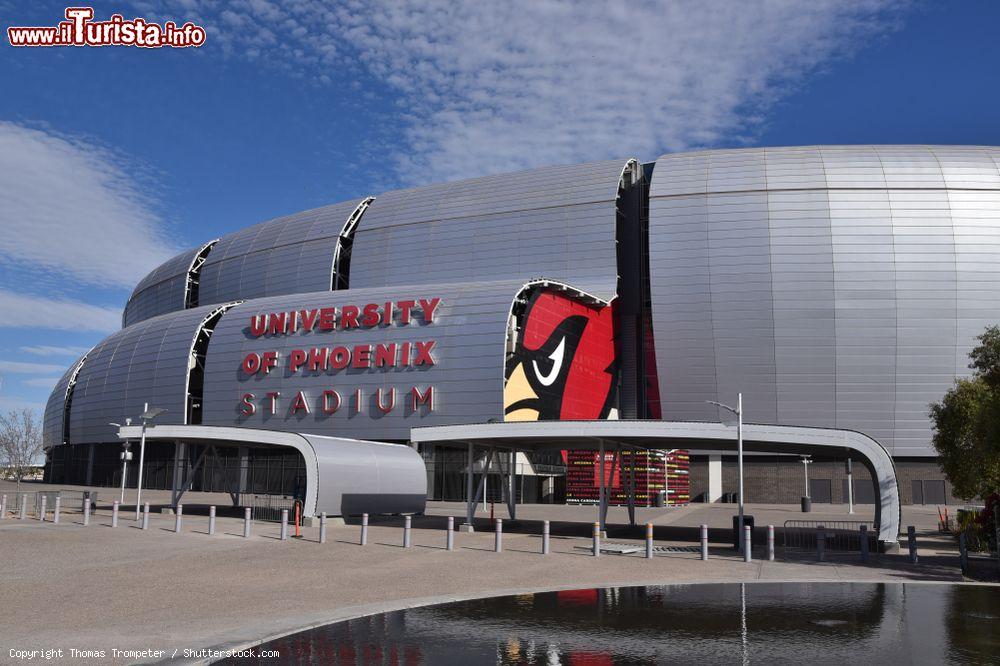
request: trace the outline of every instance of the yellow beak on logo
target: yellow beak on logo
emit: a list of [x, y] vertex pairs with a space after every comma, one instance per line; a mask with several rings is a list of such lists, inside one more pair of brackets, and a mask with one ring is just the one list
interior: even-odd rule
[[[537, 399], [537, 395], [532, 388], [526, 377], [523, 363], [519, 363], [504, 385], [504, 404], [505, 410], [519, 402], [526, 400]], [[533, 421], [539, 419], [539, 413], [537, 409], [526, 407], [522, 407], [510, 412], [505, 413], [504, 421]]]

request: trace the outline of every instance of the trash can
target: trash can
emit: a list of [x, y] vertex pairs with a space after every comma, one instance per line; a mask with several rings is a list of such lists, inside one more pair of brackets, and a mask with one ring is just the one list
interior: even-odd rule
[[[740, 542], [743, 538], [739, 531], [739, 514], [732, 516], [732, 526], [733, 544], [734, 550], [740, 550]], [[754, 537], [754, 516], [744, 514], [744, 526], [749, 526], [751, 529], [751, 534], [752, 544]]]
[[806, 513], [811, 512], [811, 498], [807, 496], [803, 496], [801, 499], [801, 512]]
[[665, 507], [666, 503], [666, 491], [662, 490], [657, 492], [655, 498], [655, 507], [660, 508]]

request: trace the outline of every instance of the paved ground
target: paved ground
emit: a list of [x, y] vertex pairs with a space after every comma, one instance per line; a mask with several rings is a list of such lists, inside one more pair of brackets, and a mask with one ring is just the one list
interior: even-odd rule
[[[459, 504], [432, 503], [426, 516], [414, 519], [413, 548], [402, 549], [402, 518], [382, 519], [371, 527], [368, 546], [358, 546], [358, 525], [330, 526], [327, 544], [317, 544], [317, 528], [304, 529], [304, 540], [279, 541], [277, 524], [255, 524], [252, 538], [242, 539], [242, 520], [220, 517], [216, 536], [207, 535], [207, 518], [192, 504], [186, 504], [182, 534], [173, 533], [174, 517], [155, 515], [147, 533], [125, 518], [117, 529], [110, 528], [110, 511], [101, 508], [88, 527], [82, 526], [80, 514], [65, 514], [60, 525], [8, 519], [0, 521], [0, 585], [5, 603], [0, 604], [0, 662], [10, 662], [9, 649], [85, 649], [106, 651], [106, 663], [124, 663], [131, 659], [114, 656], [110, 649], [163, 649], [166, 657], [212, 646], [240, 645], [357, 615], [432, 602], [523, 591], [614, 585], [776, 580], [795, 581], [960, 581], [953, 544], [935, 534], [936, 510], [906, 509], [903, 524], [916, 524], [921, 534], [921, 563], [910, 566], [903, 555], [881, 555], [865, 567], [854, 554], [836, 555], [821, 563], [811, 554], [781, 561], [745, 563], [725, 546], [732, 505], [694, 505], [686, 509], [639, 510], [639, 522], [653, 522], [668, 544], [703, 522], [714, 527], [712, 559], [702, 563], [695, 552], [661, 554], [650, 561], [638, 556], [591, 556], [579, 548], [590, 540], [578, 535], [593, 519], [593, 507], [521, 506], [519, 520], [506, 529], [503, 552], [493, 553], [493, 535], [482, 529], [475, 534], [456, 533], [456, 551], [444, 550], [444, 516], [463, 514]], [[792, 506], [750, 506], [760, 525], [803, 516]], [[540, 555], [540, 538], [534, 532], [542, 515], [556, 522], [549, 557]], [[610, 540], [627, 541], [635, 534], [613, 524], [624, 520], [624, 509], [612, 509], [609, 518]], [[485, 529], [489, 513], [480, 513], [480, 527]]]

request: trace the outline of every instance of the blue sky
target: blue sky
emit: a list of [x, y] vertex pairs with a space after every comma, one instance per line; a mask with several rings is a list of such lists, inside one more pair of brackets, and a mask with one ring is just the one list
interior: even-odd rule
[[[173, 0], [161, 2], [96, 3], [97, 20], [116, 12], [156, 20], [194, 21], [208, 29], [208, 40], [200, 49], [71, 48], [21, 49], [0, 45], [0, 291], [0, 409], [43, 406], [51, 386], [75, 356], [115, 329], [132, 285], [161, 260], [202, 241], [275, 216], [397, 187], [544, 165], [629, 156], [651, 161], [661, 153], [703, 147], [832, 143], [1000, 143], [1000, 41], [994, 37], [1000, 9], [995, 2], [929, 3], [876, 0], [813, 3], [771, 2], [502, 3], [301, 1], [285, 7], [270, 0]], [[55, 25], [65, 4], [0, 2], [2, 25]]]

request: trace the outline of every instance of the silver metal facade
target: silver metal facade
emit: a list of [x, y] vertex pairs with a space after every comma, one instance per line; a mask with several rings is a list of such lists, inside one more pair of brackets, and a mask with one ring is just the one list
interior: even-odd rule
[[64, 443], [64, 421], [66, 393], [69, 384], [84, 357], [80, 357], [69, 367], [56, 384], [49, 397], [45, 409], [43, 421], [43, 445], [47, 447]]
[[270, 296], [326, 290], [331, 289], [331, 276], [338, 238], [346, 222], [364, 199], [355, 199], [271, 220], [225, 236], [213, 247], [201, 271], [199, 305], [205, 305]]
[[[117, 428], [108, 424], [114, 421], [123, 425], [126, 418], [136, 419], [146, 403], [169, 410], [157, 418], [157, 424], [185, 424], [189, 357], [194, 339], [203, 318], [216, 308], [207, 306], [162, 315], [137, 323], [111, 335], [91, 350], [78, 376], [71, 403], [69, 431], [71, 444], [112, 442], [117, 441]], [[46, 421], [55, 422], [55, 413], [61, 410], [61, 399], [55, 396], [46, 411]]]
[[127, 326], [165, 313], [184, 309], [186, 293], [188, 270], [201, 248], [192, 248], [169, 259], [151, 272], [137, 284], [126, 305], [123, 318], [123, 326]]
[[603, 281], [606, 286], [601, 292], [614, 291], [617, 277], [615, 207], [620, 177], [627, 163], [625, 159], [570, 166], [553, 167], [379, 194], [363, 217], [354, 240], [350, 283], [352, 289], [424, 283], [527, 279], [544, 276], [570, 283]]
[[[602, 440], [624, 447], [639, 446], [654, 448], [683, 448], [722, 451], [736, 450], [736, 425], [700, 422], [624, 421], [605, 420], [600, 421], [562, 421], [485, 423], [440, 427], [424, 427], [413, 430], [412, 439], [415, 443], [464, 443], [483, 446], [513, 446], [530, 449], [597, 449]], [[878, 501], [875, 505], [875, 523], [878, 527], [880, 541], [896, 543], [900, 525], [900, 506], [899, 491], [892, 458], [882, 445], [868, 436], [849, 430], [762, 425], [744, 425], [744, 444], [747, 450], [799, 454], [840, 456], [848, 450], [869, 469]]]
[[[518, 281], [501, 282], [424, 285], [303, 294], [254, 300], [236, 306], [225, 313], [215, 330], [206, 361], [203, 424], [281, 430], [354, 438], [408, 440], [410, 427], [503, 419], [503, 378], [506, 325], [512, 302], [523, 284]], [[286, 335], [253, 337], [249, 332], [251, 316], [273, 312], [300, 310], [436, 297], [441, 298], [433, 323], [356, 328], [345, 330], [300, 332]], [[414, 342], [434, 340], [433, 366], [333, 370], [289, 373], [287, 366], [292, 349]], [[279, 365], [267, 375], [246, 376], [240, 365], [248, 353], [272, 350], [279, 352]], [[434, 386], [434, 410], [411, 408], [411, 388], [425, 389]], [[337, 390], [343, 401], [338, 411], [327, 416], [318, 407], [324, 389]], [[290, 406], [298, 391], [304, 391], [311, 413], [290, 414]], [[246, 392], [255, 394], [256, 413], [250, 417], [240, 414], [241, 398]], [[375, 405], [378, 389], [382, 389], [383, 405], [388, 404], [390, 390], [395, 389], [395, 408], [383, 415]], [[280, 392], [276, 415], [267, 415], [266, 393]], [[354, 389], [362, 389], [361, 410], [355, 410]]]
[[[200, 443], [239, 444], [262, 444], [292, 448], [302, 454], [306, 475], [306, 487], [303, 493], [304, 517], [313, 517], [325, 511], [328, 515], [358, 515], [362, 513], [422, 513], [425, 509], [427, 480], [423, 458], [410, 447], [369, 441], [246, 428], [191, 426], [153, 425], [147, 429], [147, 439], [153, 441], [195, 441]], [[136, 440], [141, 436], [140, 426], [133, 426], [119, 429], [119, 438]]]
[[939, 399], [957, 377], [968, 376], [968, 352], [985, 326], [1000, 322], [1000, 148], [889, 146], [827, 146], [707, 151], [662, 156], [655, 164], [650, 191], [649, 236], [653, 329], [664, 420], [717, 420], [721, 416], [705, 400], [728, 401], [742, 390], [748, 422], [857, 429], [880, 442], [895, 456], [932, 456], [928, 403]]

